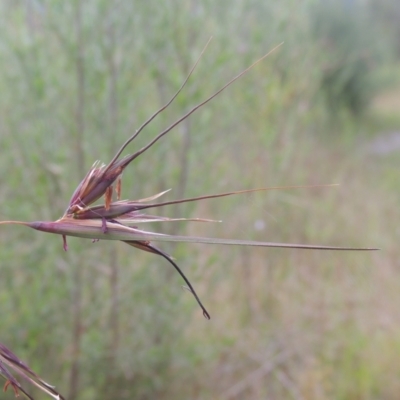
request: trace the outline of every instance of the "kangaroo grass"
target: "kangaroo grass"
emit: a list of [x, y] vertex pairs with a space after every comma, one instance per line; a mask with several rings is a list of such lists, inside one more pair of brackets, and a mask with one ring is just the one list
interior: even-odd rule
[[24, 394], [29, 400], [34, 400], [23, 388], [10, 372], [8, 368], [11, 368], [23, 378], [43, 391], [55, 399], [60, 400], [65, 400], [55, 389], [55, 388], [44, 381], [23, 362], [10, 350], [5, 345], [0, 343], [0, 373], [6, 380], [4, 387], [4, 392], [11, 386], [16, 397], [18, 397], [20, 392]]
[[[119, 240], [139, 249], [161, 256], [171, 263], [185, 281], [188, 289], [193, 295], [201, 308], [205, 317], [210, 320], [210, 316], [189, 281], [175, 262], [170, 256], [152, 244], [152, 242], [180, 242], [284, 248], [318, 250], [347, 250], [355, 251], [378, 250], [374, 248], [342, 247], [302, 244], [295, 244], [201, 237], [170, 235], [138, 229], [137, 224], [158, 221], [174, 221], [179, 220], [208, 222], [212, 220], [196, 218], [169, 218], [143, 214], [141, 210], [183, 203], [228, 196], [259, 191], [333, 186], [335, 185], [323, 185], [272, 187], [237, 191], [155, 203], [153, 201], [164, 195], [166, 191], [147, 198], [134, 201], [120, 200], [121, 192], [121, 177], [124, 170], [132, 161], [147, 150], [176, 126], [227, 88], [281, 45], [279, 45], [237, 75], [213, 94], [198, 104], [160, 133], [145, 146], [134, 153], [119, 159], [125, 149], [153, 119], [168, 107], [183, 89], [193, 72], [205, 49], [205, 47], [183, 83], [179, 89], [169, 101], [140, 126], [138, 130], [126, 141], [107, 165], [101, 164], [98, 160], [89, 170], [74, 192], [63, 216], [54, 222], [44, 221], [29, 222], [13, 221], [4, 221], [0, 224], [17, 224], [26, 226], [40, 231], [62, 235], [64, 250], [67, 250], [66, 236], [72, 236], [97, 240]], [[89, 206], [105, 195], [104, 205]], [[113, 183], [117, 182], [115, 188], [117, 200], [113, 202]]]

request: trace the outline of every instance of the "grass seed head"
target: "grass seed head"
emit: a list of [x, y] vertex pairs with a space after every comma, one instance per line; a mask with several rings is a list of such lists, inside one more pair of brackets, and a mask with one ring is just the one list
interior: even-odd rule
[[[210, 318], [190, 283], [176, 264], [169, 255], [152, 245], [151, 241], [161, 241], [195, 243], [268, 247], [326, 250], [376, 250], [372, 248], [341, 247], [252, 241], [159, 234], [138, 229], [135, 224], [139, 222], [164, 221], [173, 221], [178, 219], [150, 216], [139, 213], [140, 210], [221, 197], [264, 190], [298, 188], [307, 186], [278, 187], [237, 191], [213, 195], [207, 195], [158, 203], [151, 203], [166, 192], [157, 194], [149, 198], [135, 201], [122, 201], [112, 202], [112, 186], [117, 180], [116, 187], [117, 199], [120, 200], [121, 188], [121, 176], [125, 168], [135, 159], [142, 154], [164, 136], [188, 117], [213, 99], [271, 53], [271, 51], [237, 75], [210, 96], [192, 108], [168, 127], [161, 132], [146, 145], [131, 155], [119, 158], [125, 149], [155, 117], [167, 108], [178, 95], [186, 84], [201, 56], [196, 62], [183, 83], [179, 89], [169, 101], [142, 124], [125, 142], [107, 165], [95, 163], [78, 186], [72, 196], [63, 217], [54, 222], [40, 221], [29, 223], [14, 221], [5, 221], [0, 224], [11, 223], [25, 225], [40, 231], [62, 235], [64, 249], [67, 250], [66, 236], [73, 236], [98, 240], [120, 240], [132, 246], [163, 257], [173, 265], [188, 285], [189, 289], [203, 310], [203, 315]], [[105, 194], [105, 205], [90, 206], [99, 199]], [[316, 185], [310, 187], [331, 186], [333, 185]]]

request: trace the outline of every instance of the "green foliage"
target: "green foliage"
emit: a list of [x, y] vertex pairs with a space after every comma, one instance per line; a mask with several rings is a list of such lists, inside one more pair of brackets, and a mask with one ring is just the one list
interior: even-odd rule
[[315, 37], [319, 43], [321, 50], [321, 58], [323, 59], [321, 79], [321, 89], [332, 113], [335, 117], [342, 107], [357, 115], [365, 111], [373, 94], [373, 83], [370, 75], [382, 56], [382, 47], [377, 39], [378, 33], [376, 24], [368, 14], [368, 8], [354, 1], [343, 0], [339, 1], [319, 1], [313, 13], [312, 22]]
[[[358, 150], [356, 137], [367, 128], [346, 115], [337, 142], [321, 140], [320, 132], [338, 133], [327, 121], [332, 109], [321, 101], [321, 77], [327, 66], [340, 66], [330, 86], [351, 109], [364, 101], [369, 74], [360, 72], [365, 62], [353, 41], [345, 45], [335, 35], [334, 52], [315, 41], [315, 0], [278, 2], [238, 0], [228, 4], [216, 1], [114, 2], [99, 0], [61, 2], [48, 0], [17, 2], [0, 2], [0, 79], [1, 219], [50, 220], [62, 216], [74, 188], [97, 158], [107, 162], [121, 143], [176, 91], [211, 34], [214, 38], [193, 77], [177, 101], [139, 136], [127, 151], [134, 152], [177, 118], [278, 43], [286, 42], [282, 48], [138, 159], [124, 173], [123, 198], [142, 198], [172, 187], [169, 199], [247, 188], [291, 184], [341, 183], [339, 189], [276, 192], [190, 204], [168, 210], [169, 216], [195, 216], [224, 220], [223, 224], [154, 226], [154, 230], [221, 237], [328, 244], [380, 245], [388, 252], [377, 256], [179, 245], [164, 246], [187, 274], [212, 315], [210, 323], [203, 319], [192, 297], [180, 288], [181, 279], [164, 260], [117, 243], [69, 240], [69, 252], [63, 253], [61, 239], [12, 226], [0, 228], [0, 268], [1, 340], [69, 399], [118, 399], [347, 398], [398, 398], [398, 361], [385, 342], [398, 347], [398, 322], [397, 243], [393, 235], [397, 230], [398, 160], [383, 163]], [[390, 382], [384, 386], [380, 383], [384, 375]], [[331, 25], [339, 32], [336, 18]]]

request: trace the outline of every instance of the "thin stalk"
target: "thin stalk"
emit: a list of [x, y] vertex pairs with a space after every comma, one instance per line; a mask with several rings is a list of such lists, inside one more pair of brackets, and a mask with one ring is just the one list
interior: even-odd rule
[[[85, 169], [84, 148], [83, 148], [85, 128], [84, 116], [85, 106], [85, 94], [84, 90], [85, 86], [84, 49], [84, 45], [82, 19], [82, 0], [77, 0], [75, 12], [75, 27], [77, 44], [76, 65], [76, 79], [77, 87], [76, 110], [76, 135], [75, 139], [76, 161], [79, 175], [84, 175]], [[71, 365], [69, 381], [69, 393], [68, 398], [72, 399], [76, 399], [78, 395], [80, 370], [81, 344], [83, 328], [82, 317], [82, 281], [83, 271], [81, 267], [81, 262], [76, 262], [73, 268], [73, 278], [72, 276], [73, 286], [71, 295], [72, 301], [72, 335], [71, 358]]]
[[196, 67], [212, 38], [210, 38], [201, 53], [197, 60], [179, 89], [169, 101], [152, 115], [149, 119], [144, 122], [137, 130], [122, 146], [110, 162], [106, 168], [104, 172], [107, 172], [111, 165], [116, 161], [123, 151], [140, 133], [153, 119], [163, 111], [172, 103], [182, 90], [186, 84]]
[[148, 251], [159, 255], [161, 256], [171, 263], [184, 280], [188, 287], [187, 288], [193, 295], [201, 308], [203, 310], [203, 314], [206, 319], [210, 320], [210, 316], [208, 312], [203, 305], [193, 287], [190, 282], [179, 267], [170, 256], [151, 244], [143, 242], [134, 242], [126, 241], [126, 243], [144, 249], [148, 248]]
[[[108, 320], [109, 330], [110, 334], [108, 346], [108, 365], [104, 383], [111, 383], [115, 375], [115, 366], [119, 343], [119, 297], [118, 284], [119, 280], [118, 257], [118, 253], [114, 247], [109, 251], [110, 274], [108, 283], [110, 292], [110, 306]], [[107, 22], [107, 33], [109, 40], [109, 47], [107, 53], [107, 57], [109, 81], [108, 106], [109, 126], [109, 132], [117, 132], [119, 123], [118, 112], [118, 93], [117, 89], [118, 75], [118, 68], [115, 57], [115, 50], [117, 47], [117, 43], [115, 35], [115, 27], [113, 18], [109, 18]], [[113, 134], [110, 144], [110, 149], [112, 153], [116, 147], [115, 139], [117, 134]]]
[[328, 184], [324, 185], [305, 185], [291, 186], [273, 187], [252, 189], [230, 192], [223, 193], [221, 194], [207, 195], [189, 198], [177, 200], [168, 201], [160, 203], [149, 204], [145, 205], [138, 205], [136, 209], [141, 210], [151, 208], [160, 207], [168, 205], [172, 205], [202, 200], [206, 199], [210, 199], [223, 197], [240, 194], [250, 193], [259, 191], [276, 190], [282, 190], [302, 188], [313, 188], [324, 187], [339, 186], [336, 184]]
[[[187, 118], [197, 110], [209, 102], [217, 96], [228, 87], [245, 74], [256, 65], [263, 60], [284, 43], [281, 43], [240, 73], [233, 78], [221, 88], [205, 100], [194, 107], [180, 118], [159, 134], [151, 141], [147, 145], [143, 147], [135, 153], [127, 158], [127, 163], [132, 161], [151, 147], [159, 140], [165, 135]], [[124, 149], [128, 143], [129, 143], [137, 136], [137, 132], [123, 145], [122, 149]], [[116, 154], [119, 156], [122, 150], [121, 150]], [[116, 157], [112, 160], [115, 161]], [[147, 124], [148, 122], [144, 123]]]
[[0, 221], [0, 225], [7, 224], [19, 225], [30, 226], [30, 223], [29, 222], [17, 221], [9, 220], [11, 221]]
[[[189, 175], [190, 163], [189, 153], [192, 145], [191, 124], [190, 119], [185, 119], [182, 124], [181, 129], [182, 142], [178, 167], [179, 167], [179, 175], [177, 187], [177, 198], [183, 198], [185, 194]], [[183, 50], [178, 44], [181, 38], [184, 42], [185, 37], [179, 34], [176, 37], [177, 43], [175, 47], [178, 54], [178, 59], [180, 62], [182, 71], [186, 71], [188, 69], [187, 60], [182, 54], [183, 51], [184, 55], [188, 50], [194, 46], [194, 38], [193, 31], [192, 29], [186, 34], [187, 43]], [[174, 234], [178, 233], [182, 224], [178, 223], [173, 225], [169, 233]], [[178, 206], [176, 206], [173, 212], [178, 211]]]

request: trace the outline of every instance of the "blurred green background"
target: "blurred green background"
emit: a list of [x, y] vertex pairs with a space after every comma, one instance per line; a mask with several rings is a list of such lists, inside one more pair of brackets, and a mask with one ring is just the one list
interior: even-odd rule
[[[132, 153], [177, 118], [283, 40], [284, 45], [216, 99], [180, 125], [127, 169], [123, 182], [123, 198], [139, 199], [172, 187], [167, 199], [267, 186], [339, 183], [340, 187], [259, 193], [165, 208], [165, 216], [223, 219], [223, 224], [172, 223], [150, 227], [159, 232], [295, 243], [380, 247], [382, 251], [371, 254], [164, 244], [160, 247], [172, 254], [194, 285], [213, 319], [206, 321], [192, 296], [181, 289], [182, 280], [165, 260], [122, 244], [69, 239], [69, 252], [63, 253], [61, 238], [13, 226], [0, 227], [0, 269], [1, 341], [69, 399], [398, 399], [400, 388], [399, 184], [400, 114], [400, 6], [398, 0], [330, 0], [136, 1], [78, 0], [1, 0], [0, 5], [0, 199], [2, 220], [54, 220], [63, 214], [73, 190], [96, 159], [108, 162], [118, 147], [176, 91], [210, 36], [214, 38], [185, 90], [165, 113], [161, 114], [126, 150]], [[1, 398], [14, 398], [10, 391]], [[46, 397], [29, 388], [39, 398]]]

